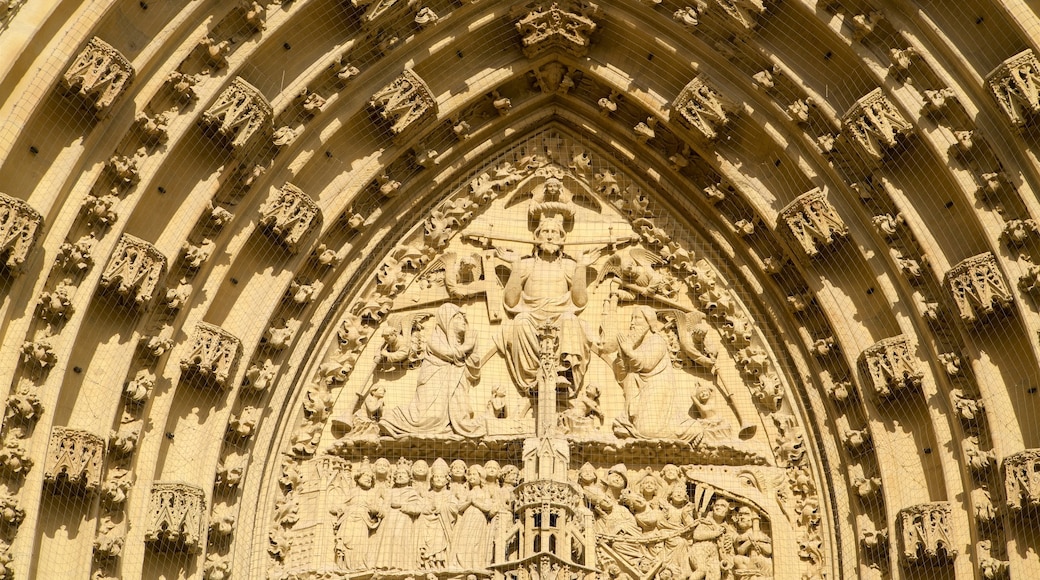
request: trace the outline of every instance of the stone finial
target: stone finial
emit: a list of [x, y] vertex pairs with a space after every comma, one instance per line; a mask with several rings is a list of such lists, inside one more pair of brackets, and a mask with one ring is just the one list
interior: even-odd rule
[[586, 56], [590, 47], [591, 36], [598, 27], [594, 19], [598, 12], [598, 6], [582, 0], [564, 0], [553, 2], [536, 2], [525, 6], [516, 22], [516, 29], [520, 33], [522, 46], [525, 56], [532, 58], [551, 50], [558, 49], [577, 57]]
[[218, 135], [229, 143], [232, 149], [241, 149], [249, 144], [255, 136], [272, 131], [273, 109], [260, 91], [240, 77], [235, 77], [214, 103], [202, 114], [199, 123], [205, 131]]
[[924, 374], [912, 352], [908, 339], [903, 335], [884, 339], [865, 349], [860, 358], [860, 363], [879, 398], [886, 400], [893, 398], [902, 391], [920, 388]]
[[1033, 116], [1040, 112], [1040, 63], [1032, 49], [1027, 49], [1007, 59], [987, 75], [986, 80], [990, 90], [1013, 126], [1022, 127], [1028, 124]]
[[985, 253], [964, 260], [953, 266], [945, 277], [946, 285], [951, 293], [959, 315], [966, 324], [974, 324], [980, 319], [993, 313], [997, 310], [1009, 307], [1013, 301], [1009, 286], [997, 264], [995, 256], [991, 253]]
[[719, 135], [719, 131], [727, 125], [729, 121], [724, 104], [718, 92], [708, 84], [703, 78], [698, 76], [689, 82], [680, 92], [672, 104], [672, 108], [678, 115], [677, 119], [684, 125], [698, 132], [705, 140], [715, 140]]
[[403, 133], [411, 127], [419, 125], [436, 116], [438, 109], [437, 101], [423, 79], [410, 69], [405, 69], [402, 74], [374, 94], [369, 101], [369, 106], [383, 119], [390, 123], [390, 130], [395, 136]]
[[900, 548], [903, 562], [909, 566], [938, 566], [950, 563], [957, 556], [957, 550], [952, 546], [951, 519], [951, 507], [949, 502], [932, 502], [909, 507], [899, 511], [898, 518]]
[[239, 339], [219, 327], [203, 322], [199, 322], [193, 337], [191, 350], [180, 360], [180, 368], [184, 373], [192, 372], [211, 378], [220, 387], [224, 389], [227, 385], [227, 381], [234, 367], [240, 348], [240, 343]]
[[868, 161], [877, 162], [882, 160], [890, 150], [897, 146], [901, 140], [912, 132], [912, 126], [887, 98], [881, 88], [877, 88], [858, 100], [845, 114], [842, 119], [842, 136], [857, 147], [860, 154]]
[[63, 74], [60, 85], [64, 92], [93, 100], [91, 106], [96, 115], [103, 116], [126, 89], [134, 78], [135, 72], [130, 62], [114, 48], [97, 37], [92, 37], [67, 71]]
[[25, 260], [32, 249], [42, 228], [42, 215], [25, 202], [0, 192], [0, 259], [4, 259], [3, 264], [9, 272], [16, 274], [20, 273]]
[[836, 211], [827, 199], [823, 190], [816, 188], [798, 197], [779, 212], [777, 227], [790, 238], [811, 258], [818, 257], [825, 248], [830, 247], [848, 236], [848, 229]]
[[310, 232], [313, 227], [321, 223], [322, 215], [318, 206], [306, 193], [290, 183], [285, 183], [271, 199], [260, 207], [260, 227], [275, 237], [291, 251], [295, 253], [301, 240]]
[[102, 289], [113, 292], [123, 299], [131, 299], [132, 304], [145, 308], [151, 303], [158, 285], [164, 274], [167, 261], [165, 256], [153, 245], [128, 234], [123, 234], [118, 243], [101, 277], [99, 285]]
[[188, 484], [178, 483], [156, 482], [151, 490], [148, 518], [148, 526], [145, 533], [145, 540], [155, 551], [197, 551], [203, 534], [203, 518], [205, 511], [205, 494], [202, 489]]
[[66, 483], [76, 488], [81, 488], [89, 492], [95, 491], [99, 488], [106, 445], [104, 439], [89, 432], [61, 427], [54, 427], [51, 432], [44, 476], [46, 482], [53, 485]]
[[1004, 459], [1006, 501], [1009, 508], [1017, 513], [1025, 508], [1035, 508], [1040, 507], [1040, 467], [1040, 449], [1029, 449], [1009, 456]]

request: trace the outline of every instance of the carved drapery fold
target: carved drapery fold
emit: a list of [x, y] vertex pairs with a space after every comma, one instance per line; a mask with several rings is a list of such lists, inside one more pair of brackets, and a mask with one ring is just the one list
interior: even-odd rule
[[275, 237], [293, 253], [297, 251], [299, 243], [313, 228], [321, 223], [321, 211], [315, 202], [304, 192], [290, 183], [286, 183], [273, 195], [271, 199], [260, 207], [260, 227]]
[[903, 334], [895, 337], [884, 339], [865, 349], [860, 358], [865, 373], [878, 397], [883, 400], [890, 399], [907, 390], [916, 390], [920, 388], [924, 374], [911, 350], [909, 340]]
[[273, 108], [258, 90], [240, 77], [236, 77], [226, 89], [221, 93], [216, 102], [203, 113], [199, 122], [202, 127], [209, 132], [215, 133], [227, 141], [232, 149], [242, 149], [255, 138], [272, 130]]
[[403, 133], [410, 128], [418, 126], [436, 116], [438, 109], [437, 101], [423, 79], [410, 69], [405, 69], [400, 76], [374, 94], [368, 104], [381, 118], [390, 123], [390, 130], [395, 136]]
[[106, 445], [104, 439], [99, 436], [85, 431], [60, 427], [53, 427], [49, 441], [47, 461], [44, 476], [46, 482], [53, 485], [65, 483], [75, 488], [81, 488], [89, 492], [96, 491], [100, 483]]
[[912, 566], [938, 566], [950, 563], [957, 556], [957, 551], [952, 544], [951, 521], [951, 506], [949, 502], [933, 502], [908, 507], [899, 512], [898, 519], [901, 554], [904, 564]]
[[790, 238], [810, 257], [814, 258], [819, 256], [823, 250], [837, 243], [848, 236], [848, 229], [821, 189], [816, 188], [800, 196], [779, 212], [778, 219], [778, 227], [786, 237]]
[[524, 6], [516, 23], [516, 29], [520, 33], [523, 52], [529, 58], [534, 58], [543, 53], [554, 49], [558, 49], [577, 57], [586, 56], [590, 46], [590, 38], [597, 28], [597, 24], [594, 19], [598, 12], [598, 6], [584, 1], [565, 0], [558, 2], [540, 2]]
[[196, 551], [199, 547], [203, 532], [203, 520], [205, 512], [205, 494], [202, 489], [192, 485], [177, 483], [156, 482], [151, 490], [148, 518], [148, 526], [145, 533], [145, 541], [156, 551]]
[[192, 372], [209, 378], [221, 388], [226, 388], [228, 379], [234, 367], [240, 348], [240, 343], [239, 339], [222, 329], [214, 325], [201, 322], [197, 326], [192, 341], [191, 351], [180, 361], [181, 371], [187, 373]]
[[91, 106], [96, 115], [103, 116], [126, 89], [134, 78], [135, 72], [130, 62], [117, 50], [97, 37], [92, 37], [71, 66], [64, 73], [60, 82], [62, 90], [70, 94], [76, 94], [87, 99], [93, 99]]
[[953, 266], [946, 275], [946, 282], [960, 317], [966, 324], [973, 324], [996, 311], [1010, 306], [1012, 302], [1010, 288], [992, 253], [985, 253], [964, 260]]
[[23, 265], [33, 247], [42, 228], [42, 218], [41, 214], [25, 202], [0, 192], [0, 259], [6, 258], [3, 263], [7, 270], [14, 274], [20, 273]]
[[1007, 116], [1013, 126], [1022, 127], [1028, 124], [1033, 116], [1040, 112], [1040, 63], [1032, 49], [1027, 49], [1007, 59], [987, 75], [987, 83], [998, 104]]
[[1040, 449], [1029, 449], [1006, 457], [1004, 461], [1006, 502], [1009, 508], [1017, 512], [1027, 508], [1035, 509], [1040, 506]]
[[685, 126], [698, 132], [700, 136], [709, 141], [718, 138], [720, 131], [730, 122], [724, 104], [718, 92], [707, 83], [702, 77], [698, 76], [691, 80], [683, 89], [672, 103], [672, 109], [677, 113], [679, 121]]
[[101, 277], [99, 284], [101, 288], [115, 293], [123, 299], [127, 299], [137, 306], [146, 308], [151, 302], [165, 271], [167, 259], [154, 245], [125, 233], [120, 239]]
[[868, 161], [879, 162], [887, 155], [888, 151], [896, 147], [900, 141], [911, 133], [913, 127], [885, 95], [881, 88], [877, 88], [858, 100], [845, 114], [842, 119], [842, 135], [857, 148], [859, 153]]

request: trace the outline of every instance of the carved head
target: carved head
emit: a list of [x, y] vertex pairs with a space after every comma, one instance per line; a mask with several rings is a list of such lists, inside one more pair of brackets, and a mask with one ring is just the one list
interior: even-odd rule
[[549, 254], [556, 254], [562, 251], [563, 243], [566, 238], [566, 233], [564, 225], [564, 218], [563, 214], [555, 213], [543, 213], [535, 230], [534, 233], [537, 246], [540, 251]]
[[627, 471], [627, 467], [623, 464], [618, 464], [609, 469], [606, 476], [606, 483], [609, 488], [614, 489], [622, 489], [626, 488], [628, 484]]
[[355, 474], [355, 478], [359, 487], [366, 490], [372, 488], [374, 484], [374, 473], [369, 469], [362, 469]]
[[724, 521], [729, 514], [730, 510], [730, 502], [724, 498], [717, 498], [712, 505], [712, 516], [715, 521], [720, 522]]
[[667, 484], [672, 484], [680, 480], [681, 475], [678, 467], [673, 464], [667, 464], [662, 468], [661, 475]]
[[418, 481], [424, 481], [428, 478], [430, 471], [429, 466], [426, 461], [419, 459], [412, 464], [411, 473], [413, 480]]
[[737, 511], [734, 520], [734, 522], [738, 530], [742, 532], [752, 528], [754, 520], [757, 519], [752, 510], [746, 506], [741, 506]]
[[581, 467], [578, 472], [578, 483], [581, 485], [590, 485], [595, 483], [599, 480], [594, 466], [590, 463], [586, 462]]
[[490, 460], [485, 463], [484, 468], [486, 476], [487, 481], [491, 482], [492, 481], [497, 482], [498, 478], [500, 474], [500, 466], [498, 462], [494, 460]]
[[466, 479], [471, 488], [482, 487], [485, 479], [485, 471], [480, 465], [474, 465], [469, 468], [466, 474]]
[[668, 501], [672, 506], [680, 508], [684, 506], [688, 503], [688, 496], [686, 486], [682, 484], [677, 484], [672, 487], [668, 495]]
[[411, 472], [407, 465], [402, 464], [397, 466], [394, 472], [394, 483], [395, 487], [399, 487], [407, 485], [411, 482]]
[[519, 468], [514, 465], [505, 465], [501, 471], [501, 477], [502, 481], [505, 486], [514, 487], [519, 484], [521, 476]]
[[453, 479], [461, 481], [465, 478], [467, 470], [467, 464], [462, 460], [454, 460], [450, 466], [450, 474]]
[[391, 466], [390, 462], [385, 458], [379, 458], [374, 462], [373, 467], [374, 474], [376, 478], [385, 480], [389, 475]]
[[639, 490], [641, 495], [645, 498], [649, 499], [656, 496], [659, 488], [657, 480], [651, 475], [647, 475], [639, 482]]

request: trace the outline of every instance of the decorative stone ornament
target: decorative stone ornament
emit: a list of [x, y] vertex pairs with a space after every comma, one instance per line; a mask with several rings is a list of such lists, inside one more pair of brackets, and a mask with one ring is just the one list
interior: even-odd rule
[[260, 91], [240, 77], [235, 77], [219, 96], [216, 102], [203, 113], [199, 122], [205, 131], [218, 135], [228, 143], [232, 149], [241, 149], [250, 144], [253, 138], [265, 133], [271, 132], [272, 126], [273, 109]]
[[551, 50], [561, 50], [576, 57], [586, 56], [590, 46], [590, 37], [597, 28], [597, 24], [592, 18], [598, 14], [598, 6], [583, 0], [563, 0], [555, 2], [537, 2], [525, 5], [518, 10], [523, 15], [516, 21], [516, 28], [521, 36], [521, 42], [525, 56], [532, 58]]
[[28, 255], [34, 245], [42, 227], [42, 215], [25, 202], [0, 192], [0, 258], [7, 270], [13, 274], [19, 274]]
[[1012, 297], [1009, 286], [998, 266], [995, 256], [991, 253], [985, 253], [964, 260], [953, 266], [946, 275], [945, 280], [953, 299], [960, 317], [966, 324], [972, 325], [996, 311], [1012, 306]]
[[902, 335], [881, 340], [865, 350], [860, 357], [860, 363], [874, 390], [880, 399], [888, 400], [907, 390], [916, 390], [920, 388], [925, 372], [919, 368], [917, 360], [912, 353], [908, 339]]
[[934, 502], [912, 506], [899, 511], [898, 518], [901, 554], [905, 566], [938, 566], [951, 563], [958, 553], [952, 544], [951, 523], [951, 506], [949, 502]]
[[383, 120], [390, 122], [390, 130], [395, 136], [403, 133], [411, 127], [418, 126], [436, 116], [438, 111], [437, 101], [425, 82], [412, 69], [405, 69], [400, 76], [377, 92], [370, 98], [369, 105]]
[[114, 293], [123, 299], [140, 308], [148, 308], [165, 271], [167, 259], [154, 245], [128, 234], [123, 234], [118, 243], [100, 279], [99, 286], [103, 289]]
[[60, 84], [63, 91], [70, 94], [76, 94], [87, 99], [93, 99], [91, 106], [97, 116], [103, 116], [130, 84], [134, 77], [135, 72], [129, 60], [111, 46], [97, 37], [92, 37], [67, 71], [63, 74]]
[[1004, 461], [1005, 479], [1005, 489], [1007, 505], [1012, 511], [1019, 512], [1026, 508], [1035, 509], [1040, 506], [1040, 449], [1029, 449], [1006, 457]]
[[203, 534], [203, 517], [205, 513], [205, 494], [202, 489], [188, 484], [156, 482], [151, 490], [148, 518], [148, 526], [145, 533], [145, 540], [154, 551], [197, 551]]
[[828, 201], [823, 190], [816, 188], [797, 198], [779, 212], [777, 228], [787, 237], [791, 239], [811, 258], [819, 257], [823, 251], [847, 237], [848, 229], [837, 212]]
[[44, 478], [47, 483], [53, 485], [66, 484], [90, 492], [96, 491], [100, 484], [106, 445], [102, 438], [89, 432], [61, 427], [53, 427], [51, 434]]
[[293, 253], [297, 251], [299, 243], [316, 225], [320, 224], [322, 218], [320, 210], [316, 203], [304, 192], [290, 183], [286, 183], [273, 195], [271, 199], [260, 207], [260, 227], [277, 239]]
[[1030, 123], [1032, 117], [1040, 112], [1040, 63], [1032, 49], [1027, 49], [1004, 61], [987, 75], [987, 83], [998, 104], [1014, 127], [1022, 127]]
[[719, 135], [719, 131], [728, 124], [729, 120], [724, 104], [718, 92], [706, 83], [704, 78], [697, 76], [687, 84], [672, 103], [672, 109], [677, 114], [677, 118], [681, 124], [697, 132], [700, 136], [709, 141], [715, 140]]
[[240, 343], [239, 339], [219, 327], [207, 323], [199, 322], [192, 340], [191, 349], [187, 355], [180, 360], [180, 367], [183, 373], [195, 373], [210, 378], [219, 388], [226, 388], [228, 379], [234, 367], [240, 348]]
[[859, 153], [868, 161], [879, 162], [887, 155], [888, 151], [896, 147], [902, 139], [911, 133], [912, 126], [887, 98], [881, 88], [877, 88], [858, 100], [846, 113], [842, 119], [842, 136], [857, 147]]

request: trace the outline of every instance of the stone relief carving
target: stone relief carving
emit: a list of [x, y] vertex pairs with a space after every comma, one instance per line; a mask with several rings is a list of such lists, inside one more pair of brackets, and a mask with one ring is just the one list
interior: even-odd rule
[[878, 397], [883, 400], [888, 400], [905, 391], [920, 389], [924, 373], [911, 349], [909, 341], [905, 336], [900, 336], [884, 339], [864, 350], [860, 358], [865, 374]]
[[726, 106], [718, 92], [713, 88], [701, 77], [695, 77], [684, 88], [672, 103], [672, 110], [677, 113], [679, 121], [686, 126], [698, 132], [701, 137], [710, 141], [718, 138], [720, 132], [729, 122]]
[[369, 107], [377, 112], [379, 116], [390, 124], [390, 130], [395, 136], [403, 133], [411, 127], [420, 125], [437, 116], [438, 107], [436, 99], [425, 82], [412, 69], [405, 69], [400, 76], [373, 95], [369, 102]]
[[136, 307], [146, 308], [151, 302], [165, 271], [166, 257], [151, 244], [128, 234], [123, 233], [100, 279], [99, 286], [115, 293], [122, 298], [129, 299]]
[[205, 494], [203, 490], [195, 486], [179, 483], [156, 482], [151, 489], [145, 541], [155, 551], [174, 551], [185, 550], [193, 552], [198, 550], [204, 529], [205, 503]]
[[91, 106], [96, 114], [103, 116], [130, 84], [134, 77], [135, 72], [129, 60], [108, 44], [97, 37], [92, 37], [73, 63], [61, 78], [61, 89], [68, 93], [77, 94], [92, 101]]
[[1026, 508], [1033, 509], [1040, 507], [1040, 449], [1029, 449], [1009, 456], [1004, 459], [1006, 501], [1009, 508], [1017, 513]]
[[973, 324], [994, 312], [1011, 306], [1012, 298], [1009, 286], [992, 253], [985, 253], [962, 261], [952, 267], [945, 277], [947, 286], [951, 293], [961, 319], [968, 324]]
[[102, 468], [104, 461], [106, 443], [102, 438], [89, 432], [61, 427], [53, 427], [50, 439], [44, 477], [46, 482], [52, 485], [64, 484], [90, 492], [96, 491], [100, 485]]
[[862, 156], [869, 161], [876, 162], [880, 161], [912, 131], [912, 126], [887, 98], [881, 88], [877, 88], [858, 100], [846, 113], [842, 119], [842, 136], [855, 145]]
[[192, 372], [211, 379], [217, 386], [223, 389], [227, 387], [226, 382], [232, 372], [240, 350], [240, 341], [228, 332], [216, 326], [201, 321], [197, 326], [192, 340], [190, 350], [180, 361], [180, 367], [183, 373]]
[[1034, 115], [1040, 112], [1040, 63], [1032, 50], [1027, 49], [1006, 60], [987, 75], [987, 83], [998, 104], [1007, 116], [1013, 126], [1022, 127], [1029, 123]]
[[290, 183], [286, 183], [265, 204], [261, 205], [259, 225], [274, 236], [292, 252], [296, 252], [301, 241], [313, 228], [321, 223], [321, 212], [316, 203], [304, 192]]
[[848, 236], [848, 229], [841, 218], [828, 201], [823, 190], [816, 188], [797, 198], [780, 211], [778, 217], [778, 229], [782, 224], [784, 233], [790, 238], [811, 258], [819, 257], [822, 252]]
[[898, 515], [898, 524], [900, 532], [900, 546], [902, 558], [905, 564], [913, 566], [934, 566], [948, 564], [957, 556], [957, 550], [952, 546], [951, 521], [951, 507], [949, 502], [935, 502], [912, 506], [901, 510]]
[[564, 0], [556, 2], [537, 2], [526, 5], [515, 12], [519, 17], [516, 22], [516, 29], [520, 33], [522, 46], [525, 56], [532, 59], [550, 50], [561, 50], [576, 57], [581, 57], [586, 55], [590, 47], [591, 36], [597, 29], [596, 17], [599, 11], [597, 5], [583, 0]]
[[0, 258], [4, 259], [3, 263], [7, 270], [16, 275], [21, 273], [22, 267], [30, 252], [34, 246], [43, 224], [42, 215], [25, 202], [4, 194], [0, 192]]
[[215, 133], [227, 142], [232, 149], [242, 149], [251, 143], [254, 137], [271, 131], [273, 112], [272, 107], [258, 90], [240, 77], [235, 77], [214, 103], [202, 115], [199, 122], [205, 130]]

